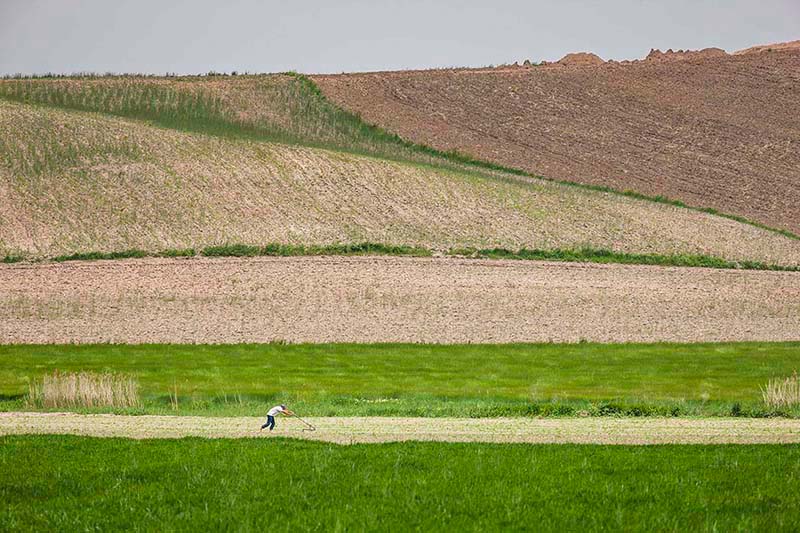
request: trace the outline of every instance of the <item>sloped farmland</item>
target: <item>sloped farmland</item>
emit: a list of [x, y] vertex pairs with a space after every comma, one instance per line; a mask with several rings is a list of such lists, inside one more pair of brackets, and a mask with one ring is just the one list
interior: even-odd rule
[[317, 76], [313, 78], [329, 98], [371, 122], [409, 139], [443, 150], [451, 150], [554, 179], [609, 187], [679, 200], [696, 207], [712, 208], [796, 233], [800, 230], [800, 120], [800, 50], [769, 53], [706, 57], [702, 54], [679, 61], [644, 61], [573, 67], [554, 65], [544, 67], [392, 72]]

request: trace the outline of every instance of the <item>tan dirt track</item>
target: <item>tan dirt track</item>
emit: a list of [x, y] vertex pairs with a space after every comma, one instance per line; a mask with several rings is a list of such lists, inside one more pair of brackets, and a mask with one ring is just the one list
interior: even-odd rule
[[710, 207], [726, 213], [736, 214], [776, 227], [800, 233], [800, 120], [800, 48], [781, 52], [724, 56], [701, 54], [677, 61], [655, 60], [571, 67], [559, 66], [386, 72], [313, 76], [327, 98], [371, 122], [411, 140], [443, 150], [453, 150], [555, 179], [574, 181], [678, 199], [696, 207]]
[[0, 343], [224, 343], [285, 341], [294, 342], [411, 342], [438, 343], [575, 342], [582, 339], [601, 342], [800, 340], [800, 273], [547, 262], [443, 258], [353, 257], [289, 257], [285, 258], [163, 259], [0, 265]]
[[304, 431], [305, 426], [298, 420], [280, 418], [273, 432], [259, 430], [263, 417], [228, 417], [83, 415], [68, 413], [1, 413], [0, 418], [0, 435], [21, 434], [69, 434], [100, 437], [157, 438], [177, 438], [188, 437], [225, 438], [288, 437], [344, 444], [413, 441], [586, 444], [640, 445], [657, 444], [743, 444], [800, 443], [800, 421], [781, 419], [681, 419], [655, 418], [635, 419], [597, 418], [537, 419], [507, 418], [477, 419], [441, 418], [328, 417], [304, 419], [316, 427], [316, 431]]

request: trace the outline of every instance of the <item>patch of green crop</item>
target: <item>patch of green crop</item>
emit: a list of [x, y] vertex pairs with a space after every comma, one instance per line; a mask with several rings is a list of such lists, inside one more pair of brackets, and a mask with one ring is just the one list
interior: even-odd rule
[[[110, 136], [99, 134], [90, 127], [78, 133], [73, 125], [67, 126], [54, 122], [51, 118], [44, 116], [36, 116], [28, 120], [21, 121], [12, 129], [0, 130], [0, 165], [8, 169], [17, 181], [25, 181], [30, 183], [31, 178], [62, 171], [68, 168], [78, 168], [116, 161], [134, 161], [143, 157], [140, 148], [136, 142], [127, 136]], [[0, 90], [4, 86], [0, 82]]]
[[162, 251], [154, 255], [160, 257], [174, 258], [177, 257], [192, 257], [197, 255], [196, 249], [188, 248], [183, 249], [170, 249]]
[[171, 395], [177, 394], [180, 414], [242, 415], [259, 414], [276, 402], [288, 402], [304, 414], [324, 416], [467, 416], [799, 416], [798, 408], [779, 411], [765, 408], [760, 391], [770, 379], [790, 376], [800, 365], [800, 343], [614, 344], [575, 343], [565, 344], [449, 345], [393, 344], [274, 344], [246, 345], [0, 345], [0, 410], [22, 409], [29, 384], [54, 371], [110, 371], [134, 376], [140, 384], [144, 408], [135, 412], [172, 413]]
[[78, 260], [109, 260], [131, 258], [141, 258], [146, 257], [150, 254], [142, 250], [136, 249], [130, 249], [117, 252], [82, 252], [66, 255], [58, 256], [52, 259], [56, 262], [60, 262]]
[[379, 243], [362, 242], [349, 244], [343, 243], [324, 245], [295, 245], [274, 243], [260, 246], [236, 244], [213, 246], [207, 247], [201, 250], [201, 255], [209, 257], [243, 257], [266, 256], [302, 256], [325, 255], [380, 255], [403, 256], [431, 256], [432, 252], [423, 248], [399, 245], [390, 245]]
[[466, 248], [460, 248], [449, 251], [449, 255], [495, 259], [536, 260], [628, 264], [636, 264], [683, 267], [696, 267], [730, 269], [791, 271], [800, 271], [800, 266], [773, 265], [755, 261], [729, 261], [721, 258], [703, 255], [683, 254], [664, 255], [660, 254], [636, 254], [612, 251], [612, 250], [586, 247], [572, 250], [556, 249], [552, 250], [530, 249], [509, 250], [502, 248], [476, 249]]
[[[346, 256], [369, 255], [425, 257], [434, 256], [434, 250], [418, 246], [396, 245], [381, 243], [362, 242], [358, 243], [337, 243], [322, 245], [306, 245], [271, 243], [264, 245], [232, 244], [209, 246], [197, 251], [193, 248], [164, 250], [158, 253], [135, 249], [112, 252], [88, 251], [52, 257], [52, 261], [59, 262], [75, 260], [102, 260], [150, 257], [192, 257], [198, 255], [209, 257], [247, 257], [270, 256], [286, 257], [299, 256]], [[654, 254], [634, 254], [586, 247], [578, 249], [526, 249], [512, 250], [501, 248], [478, 249], [474, 248], [454, 248], [447, 251], [446, 255], [470, 258], [580, 262], [612, 264], [633, 264], [665, 266], [755, 270], [788, 271], [795, 272], [800, 271], [800, 266], [770, 264], [753, 261], [732, 261], [710, 256], [683, 254], [666, 255]], [[16, 262], [24, 260], [24, 255], [7, 256], [5, 262]]]
[[274, 439], [208, 440], [204, 439], [152, 440], [99, 439], [71, 436], [17, 436], [0, 438], [0, 529], [10, 531], [141, 530], [340, 531], [504, 531], [513, 530], [560, 531], [796, 531], [800, 526], [800, 445], [612, 446], [415, 443], [339, 446], [323, 443]]

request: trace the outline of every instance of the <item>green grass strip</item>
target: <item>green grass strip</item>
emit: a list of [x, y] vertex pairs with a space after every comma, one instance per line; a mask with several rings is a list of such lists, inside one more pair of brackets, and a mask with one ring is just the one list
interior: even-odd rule
[[263, 246], [257, 246], [237, 244], [207, 247], [201, 250], [201, 255], [208, 257], [243, 257], [266, 256], [295, 256], [330, 255], [372, 255], [413, 256], [420, 257], [433, 255], [431, 251], [423, 248], [416, 247], [364, 242], [363, 243], [318, 245], [304, 245], [270, 244]]
[[698, 267], [728, 269], [792, 271], [800, 271], [800, 266], [791, 266], [775, 265], [754, 261], [732, 261], [710, 256], [687, 254], [662, 255], [658, 254], [633, 254], [586, 247], [581, 249], [569, 250], [562, 250], [520, 249], [516, 251], [501, 248], [479, 249], [464, 248], [451, 250], [448, 255], [457, 255], [469, 257], [495, 259], [536, 260], [602, 263], [633, 264], [685, 267]]
[[800, 343], [604, 344], [589, 343], [559, 344], [454, 345], [395, 344], [274, 344], [200, 345], [0, 345], [0, 404], [0, 410], [22, 409], [29, 383], [51, 372], [112, 371], [136, 377], [140, 385], [145, 408], [130, 413], [170, 413], [170, 395], [178, 393], [181, 414], [220, 415], [255, 415], [277, 403], [289, 403], [305, 414], [324, 416], [452, 416], [476, 417], [497, 416], [800, 416], [800, 409], [769, 410], [763, 403], [760, 390], [770, 379], [787, 377], [800, 367]]
[[0, 529], [7, 531], [199, 531], [555, 531], [797, 531], [800, 527], [800, 447], [793, 445], [615, 446], [470, 444], [421, 442], [346, 446], [279, 439], [208, 440], [204, 439], [157, 440], [101, 439], [71, 436], [0, 436]]
[[[416, 246], [394, 245], [380, 243], [363, 242], [359, 243], [338, 243], [323, 245], [301, 245], [274, 243], [263, 245], [229, 244], [205, 247], [199, 250], [191, 249], [171, 249], [158, 252], [149, 252], [139, 249], [132, 249], [116, 252], [91, 251], [62, 255], [51, 258], [53, 262], [104, 260], [151, 257], [191, 257], [199, 255], [204, 257], [313, 256], [346, 256], [369, 255], [427, 257], [438, 255], [435, 250]], [[710, 256], [687, 254], [664, 255], [660, 254], [634, 254], [588, 247], [570, 250], [556, 249], [552, 250], [528, 249], [511, 250], [503, 248], [455, 248], [445, 251], [443, 255], [481, 259], [502, 259], [651, 265], [681, 267], [697, 267], [727, 269], [783, 271], [795, 272], [800, 271], [800, 265], [779, 265], [753, 261], [732, 261]], [[15, 263], [26, 259], [22, 254], [4, 257], [3, 263]]]
[[79, 260], [89, 261], [98, 260], [110, 260], [130, 258], [139, 258], [148, 257], [150, 254], [142, 250], [136, 249], [132, 249], [116, 252], [80, 252], [67, 255], [63, 255], [52, 258], [53, 262], [59, 262]]

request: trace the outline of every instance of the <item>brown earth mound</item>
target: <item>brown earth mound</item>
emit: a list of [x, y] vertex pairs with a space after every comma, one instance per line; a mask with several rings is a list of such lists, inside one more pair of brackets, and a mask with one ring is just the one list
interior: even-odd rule
[[568, 54], [558, 61], [557, 64], [565, 66], [591, 66], [604, 64], [604, 61], [600, 57], [595, 54], [586, 52], [582, 52], [578, 53], [572, 53]]
[[761, 45], [752, 47], [734, 52], [734, 55], [755, 54], [776, 51], [787, 51], [800, 50], [800, 40], [796, 40], [794, 41]]
[[693, 206], [713, 208], [797, 233], [800, 229], [800, 83], [800, 51], [788, 50], [779, 54], [749, 54], [729, 56], [713, 50], [685, 56], [682, 61], [640, 61], [629, 64], [608, 63], [590, 68], [548, 68], [395, 72], [314, 76], [326, 96], [368, 120], [404, 137], [443, 150], [453, 150], [555, 179], [574, 181], [678, 199]]

